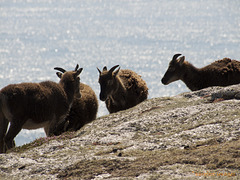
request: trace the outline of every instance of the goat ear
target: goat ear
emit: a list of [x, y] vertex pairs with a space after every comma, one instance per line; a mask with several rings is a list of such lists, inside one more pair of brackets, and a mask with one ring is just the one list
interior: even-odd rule
[[63, 73], [57, 72], [56, 72], [56, 74], [61, 80], [62, 74]]
[[103, 68], [103, 71], [107, 71], [107, 67], [105, 65]]
[[116, 77], [119, 72], [120, 68], [120, 66], [113, 74], [114, 77]]
[[182, 65], [183, 64], [185, 60], [185, 56], [183, 56], [179, 58], [178, 62], [181, 67]]

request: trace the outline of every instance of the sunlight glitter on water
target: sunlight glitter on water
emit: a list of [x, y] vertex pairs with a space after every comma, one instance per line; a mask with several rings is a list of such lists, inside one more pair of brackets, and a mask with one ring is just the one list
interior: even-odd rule
[[[155, 0], [146, 1], [142, 0], [132, 1], [125, 0], [115, 1], [102, 1], [96, 0], [92, 1], [36, 0], [11, 1], [5, 0], [0, 3], [0, 54], [1, 60], [0, 73], [0, 88], [12, 83], [29, 82], [39, 82], [45, 80], [58, 81], [53, 68], [59, 66], [72, 70], [78, 62], [84, 69], [81, 75], [81, 81], [92, 86], [98, 97], [99, 91], [97, 66], [101, 69], [105, 65], [109, 67], [118, 64], [124, 69], [131, 69], [139, 73], [146, 82], [149, 88], [149, 98], [175, 95], [190, 90], [181, 82], [175, 82], [167, 86], [161, 85], [161, 79], [168, 66], [169, 61], [175, 53], [182, 53], [192, 63], [198, 67], [204, 66], [215, 60], [227, 57], [239, 60], [240, 38], [240, 2], [236, 0], [230, 2], [222, 0], [214, 0], [210, 2], [206, 0], [197, 1], [185, 0], [181, 1], [175, 0], [171, 1], [165, 0], [161, 1]], [[17, 146], [30, 141], [38, 137], [44, 136], [43, 130], [29, 131], [23, 130], [16, 139]], [[103, 102], [100, 102], [98, 117], [108, 113]]]

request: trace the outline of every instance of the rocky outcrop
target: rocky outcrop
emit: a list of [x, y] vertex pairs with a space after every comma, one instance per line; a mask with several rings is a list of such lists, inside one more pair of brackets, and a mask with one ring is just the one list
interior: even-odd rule
[[149, 99], [138, 105], [130, 109], [102, 117], [98, 118], [93, 122], [84, 126], [81, 130], [73, 133], [67, 133], [57, 137], [41, 138], [29, 144], [14, 149], [6, 154], [0, 154], [0, 179], [113, 179], [197, 179], [206, 177], [224, 179], [227, 177], [231, 179], [240, 179], [240, 113], [239, 109], [240, 103], [239, 98], [240, 86], [235, 85], [223, 88], [217, 87], [209, 88], [194, 92], [184, 93], [174, 97], [165, 97]]

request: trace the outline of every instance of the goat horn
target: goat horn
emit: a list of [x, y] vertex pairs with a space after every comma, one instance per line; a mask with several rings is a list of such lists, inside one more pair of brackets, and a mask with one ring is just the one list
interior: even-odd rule
[[63, 73], [67, 72], [65, 71], [67, 70], [63, 70], [65, 69], [59, 67], [55, 67], [54, 69], [59, 71]]
[[83, 68], [79, 68], [81, 69], [77, 70], [76, 75], [77, 76], [82, 72]]
[[78, 63], [75, 68], [75, 71], [77, 71], [79, 67]]
[[97, 69], [99, 73], [100, 75], [101, 73], [101, 72], [97, 66]]
[[120, 65], [116, 65], [114, 66], [110, 69], [108, 73], [109, 73], [113, 74], [111, 73]]
[[181, 56], [181, 54], [175, 54], [172, 59], [174, 62], [176, 60], [178, 56]]

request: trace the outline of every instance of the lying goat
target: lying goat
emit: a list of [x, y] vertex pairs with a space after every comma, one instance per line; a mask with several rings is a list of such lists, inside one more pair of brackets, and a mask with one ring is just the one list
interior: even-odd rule
[[106, 66], [104, 67], [102, 72], [97, 68], [99, 72], [99, 81], [101, 89], [100, 96], [100, 100], [105, 101], [107, 109], [111, 113], [130, 108], [134, 106], [147, 99], [148, 93], [148, 89], [146, 84], [144, 80], [141, 79], [141, 76], [130, 70], [120, 70], [120, 68], [118, 68], [114, 73], [114, 70], [120, 65], [117, 65], [113, 67], [108, 71]]
[[[98, 101], [95, 93], [90, 86], [87, 85], [83, 83], [80, 83], [80, 90], [81, 98], [74, 98], [74, 100], [68, 116], [66, 117], [66, 121], [64, 121], [61, 125], [60, 123], [54, 135], [58, 135], [66, 131], [76, 131], [78, 130], [86, 124], [96, 119], [98, 108]], [[62, 74], [58, 72], [57, 71], [57, 75], [60, 79], [61, 78]]]
[[187, 86], [190, 90], [194, 91], [213, 86], [225, 86], [232, 85], [240, 83], [240, 63], [239, 61], [228, 59], [230, 58], [225, 58], [221, 60], [216, 61], [209, 65], [202, 68], [197, 68], [185, 60], [185, 57], [183, 56], [177, 59], [177, 57], [181, 55], [182, 54], [175, 54], [172, 59], [172, 60], [169, 64], [168, 70], [166, 72], [163, 78], [162, 79], [162, 83], [165, 85], [170, 84], [170, 83], [178, 80], [182, 80]]
[[76, 131], [78, 130], [86, 124], [91, 122], [96, 119], [97, 115], [98, 107], [98, 101], [95, 93], [90, 86], [86, 85], [87, 84], [80, 83], [80, 88], [81, 98], [77, 99], [78, 98], [74, 99], [74, 101], [72, 107], [66, 119], [67, 119], [69, 123], [66, 130], [69, 131]]
[[[5, 87], [0, 91], [0, 153], [6, 152], [6, 150], [11, 148], [15, 146], [14, 139], [17, 134], [23, 129], [35, 129], [43, 127], [47, 136], [52, 136], [58, 123], [64, 121], [67, 114], [73, 102], [74, 96], [80, 97], [79, 88], [80, 80], [79, 75], [83, 69], [81, 68], [75, 71], [68, 71], [63, 74], [59, 83], [57, 83], [50, 81], [46, 81], [38, 83], [30, 83], [12, 84]], [[62, 71], [62, 68], [56, 68], [54, 69]], [[10, 121], [10, 126], [7, 132], [7, 128]]]

